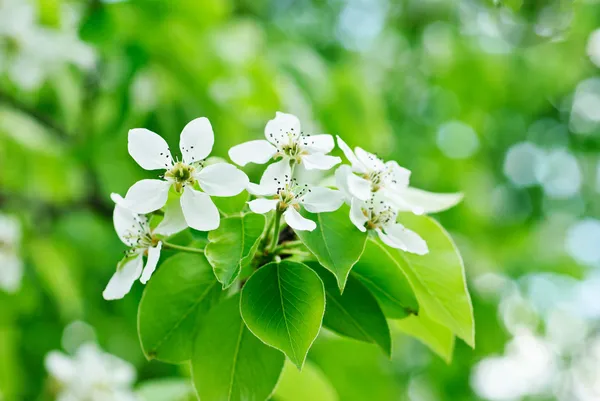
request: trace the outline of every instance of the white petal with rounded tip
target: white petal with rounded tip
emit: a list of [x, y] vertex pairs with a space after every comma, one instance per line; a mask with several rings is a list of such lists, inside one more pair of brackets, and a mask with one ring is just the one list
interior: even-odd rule
[[268, 122], [265, 127], [265, 138], [271, 143], [276, 146], [280, 145], [285, 140], [286, 142], [289, 134], [295, 134], [299, 135], [301, 132], [301, 127], [299, 119], [295, 115], [280, 112], [276, 112], [276, 117]]
[[137, 182], [129, 188], [122, 206], [138, 214], [146, 214], [162, 208], [166, 203], [171, 183], [161, 180], [149, 179], [145, 179]]
[[348, 202], [351, 200], [352, 196], [349, 189], [348, 184], [348, 177], [353, 174], [350, 166], [346, 165], [342, 165], [336, 169], [335, 174], [335, 179], [337, 188], [341, 191], [345, 198]]
[[259, 192], [266, 195], [275, 194], [280, 186], [284, 186], [287, 179], [291, 178], [291, 170], [288, 159], [283, 159], [278, 162], [268, 165], [260, 180], [260, 188], [250, 185], [248, 190]]
[[128, 150], [133, 159], [144, 169], [149, 170], [167, 169], [171, 167], [173, 163], [172, 157], [167, 142], [161, 136], [149, 130], [141, 128], [138, 128], [129, 130], [128, 137]]
[[111, 200], [116, 204], [121, 206], [124, 200], [124, 199], [120, 194], [116, 193], [111, 193], [110, 196]]
[[453, 207], [462, 201], [463, 197], [463, 193], [435, 193], [409, 187], [401, 192], [402, 199], [404, 200], [405, 207], [400, 207], [398, 211], [413, 211], [414, 208], [418, 208], [423, 213], [435, 213], [443, 211]]
[[358, 176], [354, 174], [350, 174], [347, 178], [348, 182], [347, 181], [349, 191], [353, 196], [363, 201], [370, 199], [372, 192], [371, 193], [372, 185], [370, 181]]
[[210, 196], [205, 193], [193, 189], [189, 186], [186, 186], [181, 197], [181, 204], [184, 216], [189, 227], [201, 231], [212, 231], [219, 227], [220, 221], [219, 211], [211, 199]]
[[356, 147], [355, 152], [358, 159], [368, 170], [373, 171], [379, 171], [384, 170], [385, 166], [382, 160], [375, 155], [366, 151], [359, 147]]
[[162, 242], [158, 242], [157, 246], [148, 248], [148, 254], [146, 264], [143, 270], [140, 280], [142, 284], [146, 284], [156, 269], [160, 256], [162, 246]]
[[340, 191], [322, 187], [313, 187], [302, 199], [302, 203], [307, 211], [314, 213], [332, 212], [339, 209], [344, 202], [343, 195]]
[[309, 143], [305, 146], [308, 151], [312, 153], [322, 153], [326, 154], [332, 151], [335, 145], [334, 140], [332, 135], [324, 134], [318, 135], [311, 135], [306, 137], [306, 142]]
[[408, 187], [411, 175], [411, 171], [403, 167], [399, 166], [396, 161], [388, 161], [385, 165], [388, 170], [392, 172], [392, 174], [387, 176], [387, 179], [385, 184], [397, 190], [403, 189]]
[[164, 218], [154, 230], [154, 233], [167, 236], [175, 234], [187, 228], [188, 226], [182, 211], [181, 203], [179, 198], [173, 198], [168, 200], [165, 211]]
[[247, 189], [247, 190], [251, 195], [260, 196], [271, 196], [276, 194], [276, 188], [273, 188], [273, 186], [267, 186], [263, 187], [259, 184], [249, 183]]
[[355, 154], [347, 144], [337, 135], [337, 142], [340, 149], [341, 149], [345, 156], [351, 164], [354, 171], [360, 173], [366, 173], [367, 169], [365, 165], [357, 158]]
[[72, 358], [69, 357], [61, 352], [56, 351], [52, 351], [45, 356], [44, 364], [46, 369], [50, 375], [61, 383], [68, 383], [81, 372], [77, 372], [77, 367]]
[[350, 213], [350, 219], [353, 224], [362, 232], [366, 232], [367, 230], [365, 226], [368, 221], [368, 219], [363, 212], [362, 207], [364, 203], [356, 198], [352, 198], [351, 202]]
[[296, 209], [290, 206], [283, 214], [284, 220], [289, 226], [295, 230], [302, 231], [312, 231], [316, 229], [316, 224], [314, 221], [307, 219], [300, 215]]
[[23, 275], [23, 264], [20, 258], [16, 254], [0, 252], [0, 288], [7, 292], [12, 293], [16, 292], [20, 288]]
[[180, 146], [183, 162], [187, 164], [203, 160], [210, 155], [214, 144], [214, 135], [212, 127], [209, 120], [205, 117], [201, 117], [190, 121], [183, 129], [180, 136]]
[[272, 144], [265, 140], [255, 140], [247, 142], [235, 146], [230, 149], [228, 153], [232, 161], [240, 166], [244, 166], [249, 163], [264, 164], [270, 160], [275, 154], [277, 150]]
[[302, 162], [307, 170], [328, 170], [332, 168], [337, 164], [341, 163], [341, 158], [335, 156], [331, 156], [318, 153], [319, 154], [312, 154], [306, 155], [301, 157]]
[[428, 253], [428, 248], [426, 242], [415, 232], [407, 229], [400, 224], [393, 224], [385, 227], [385, 234], [381, 229], [376, 229], [383, 242], [390, 246], [408, 252], [423, 255]]
[[256, 199], [249, 202], [248, 203], [250, 210], [255, 213], [261, 214], [265, 214], [271, 211], [276, 209], [279, 200], [273, 199]]
[[141, 253], [133, 258], [124, 262], [122, 266], [113, 274], [103, 293], [104, 300], [114, 300], [123, 298], [126, 294], [130, 292], [134, 282], [141, 276], [143, 267], [143, 258]]
[[233, 165], [226, 163], [217, 163], [204, 168], [198, 173], [195, 176], [202, 190], [210, 195], [217, 196], [234, 196], [242, 192], [248, 185], [249, 181], [246, 174]]
[[146, 230], [148, 226], [144, 226], [140, 221], [140, 219], [137, 214], [116, 203], [113, 213], [113, 222], [115, 230], [118, 236], [123, 243], [128, 246], [132, 246], [136, 243], [136, 238], [139, 234], [139, 230]]

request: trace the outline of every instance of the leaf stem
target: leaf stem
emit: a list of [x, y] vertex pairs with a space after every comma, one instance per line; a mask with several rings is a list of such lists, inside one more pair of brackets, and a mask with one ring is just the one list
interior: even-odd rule
[[164, 250], [165, 249], [178, 250], [183, 252], [194, 253], [199, 253], [203, 254], [205, 249], [201, 249], [184, 246], [173, 244], [166, 242], [162, 242]]
[[273, 253], [277, 247], [279, 237], [281, 222], [281, 217], [283, 213], [277, 209], [274, 219], [273, 235], [271, 240], [271, 244], [269, 248], [269, 253]]

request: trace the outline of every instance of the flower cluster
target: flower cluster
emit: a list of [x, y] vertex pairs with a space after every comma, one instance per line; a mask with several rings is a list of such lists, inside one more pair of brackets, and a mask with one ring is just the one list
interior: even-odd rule
[[[145, 170], [164, 170], [159, 179], [144, 179], [130, 187], [124, 198], [113, 194], [115, 204], [114, 223], [119, 238], [130, 248], [104, 291], [105, 299], [118, 299], [128, 293], [136, 280], [146, 283], [156, 268], [162, 248], [172, 246], [163, 239], [189, 227], [201, 231], [212, 231], [220, 226], [220, 213], [210, 196], [227, 197], [234, 196], [246, 190], [255, 197], [247, 203], [251, 212], [262, 214], [276, 212], [272, 220], [276, 229], [273, 239], [276, 243], [281, 219], [292, 229], [298, 231], [314, 231], [318, 226], [310, 217], [310, 213], [327, 213], [337, 211], [345, 202], [350, 205], [350, 219], [361, 232], [373, 231], [389, 246], [413, 253], [424, 254], [428, 252], [427, 244], [420, 236], [397, 222], [398, 213], [406, 211], [419, 214], [441, 211], [454, 205], [461, 200], [461, 194], [435, 194], [409, 187], [410, 172], [393, 161], [386, 162], [358, 147], [353, 152], [339, 136], [337, 143], [351, 164], [339, 166], [335, 174], [337, 188], [328, 188], [298, 178], [306, 170], [328, 171], [342, 162], [341, 158], [329, 155], [336, 145], [333, 136], [325, 134], [311, 135], [303, 132], [298, 117], [277, 111], [275, 118], [266, 123], [264, 140], [254, 140], [230, 148], [229, 155], [233, 162], [243, 167], [249, 163], [264, 164], [271, 162], [266, 168], [258, 184], [250, 182], [246, 174], [233, 165], [221, 162], [212, 164], [206, 161], [214, 146], [214, 133], [209, 120], [203, 117], [193, 120], [184, 127], [180, 137], [181, 159], [173, 157], [166, 141], [158, 135], [146, 129], [133, 129], [129, 131], [128, 150], [133, 159]], [[150, 215], [165, 215], [157, 226], [151, 224]]]
[[136, 378], [135, 368], [129, 363], [99, 349], [95, 343], [83, 344], [72, 357], [57, 351], [52, 351], [46, 356], [45, 363], [46, 368], [58, 387], [58, 392], [57, 400], [89, 400], [98, 401], [103, 400], [126, 401], [134, 401], [139, 400], [132, 388]]

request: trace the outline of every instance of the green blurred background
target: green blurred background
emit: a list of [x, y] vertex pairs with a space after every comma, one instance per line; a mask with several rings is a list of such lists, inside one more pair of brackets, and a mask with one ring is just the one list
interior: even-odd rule
[[[502, 1], [446, 0], [174, 0], [130, 1], [0, 0], [0, 213], [17, 217], [23, 229], [18, 252], [24, 264], [23, 278], [17, 291], [0, 291], [0, 391], [2, 400], [42, 400], [48, 385], [43, 359], [51, 349], [73, 350], [79, 342], [96, 337], [103, 349], [136, 365], [139, 384], [158, 378], [187, 376], [186, 368], [145, 361], [136, 338], [136, 311], [143, 287], [137, 283], [124, 301], [106, 302], [100, 295], [124, 249], [112, 228], [110, 192], [124, 193], [134, 181], [153, 175], [140, 169], [127, 153], [127, 129], [141, 126], [158, 132], [174, 147], [184, 124], [198, 116], [209, 117], [217, 138], [213, 155], [225, 156], [232, 145], [261, 137], [266, 122], [279, 110], [299, 115], [306, 132], [340, 134], [350, 145], [363, 147], [412, 170], [412, 185], [435, 192], [464, 191], [465, 202], [437, 217], [452, 234], [463, 254], [476, 317], [477, 346], [474, 351], [458, 340], [450, 366], [416, 340], [399, 336], [391, 362], [371, 346], [329, 336], [318, 341], [310, 357], [335, 386], [340, 401], [545, 400], [587, 401], [600, 400], [600, 177], [600, 32], [600, 5], [593, 1], [511, 0]], [[96, 330], [78, 323], [63, 337], [64, 328], [74, 321], [84, 321]], [[252, 167], [245, 170], [256, 180], [261, 169]]]

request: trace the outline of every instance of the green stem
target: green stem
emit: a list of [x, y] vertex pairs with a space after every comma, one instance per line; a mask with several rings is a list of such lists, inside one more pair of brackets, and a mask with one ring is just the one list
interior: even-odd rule
[[166, 242], [162, 241], [163, 249], [165, 249], [178, 250], [183, 252], [194, 253], [199, 253], [203, 254], [205, 249], [201, 249], [184, 246], [173, 244]]
[[269, 221], [268, 225], [265, 231], [264, 232], [264, 238], [263, 238], [259, 249], [262, 251], [266, 250], [267, 246], [269, 242], [269, 233], [270, 233], [274, 223], [275, 223], [275, 216], [273, 216]]
[[278, 211], [277, 209], [274, 220], [273, 235], [271, 240], [271, 244], [269, 248], [269, 253], [273, 253], [277, 247], [278, 242], [279, 238], [280, 229], [282, 212]]
[[302, 241], [296, 240], [298, 241], [288, 241], [283, 243], [277, 247], [276, 247], [275, 251], [276, 253], [281, 252], [283, 252], [287, 250], [292, 249], [303, 246], [304, 245]]

